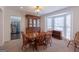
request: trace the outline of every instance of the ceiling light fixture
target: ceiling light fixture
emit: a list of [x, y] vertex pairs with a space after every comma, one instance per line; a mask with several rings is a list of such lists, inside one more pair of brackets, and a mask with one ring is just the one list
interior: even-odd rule
[[42, 9], [42, 7], [40, 6], [35, 6], [34, 9], [37, 14], [38, 16], [39, 14], [39, 13]]
[[35, 10], [36, 12], [40, 12], [41, 8], [40, 6], [35, 6]]

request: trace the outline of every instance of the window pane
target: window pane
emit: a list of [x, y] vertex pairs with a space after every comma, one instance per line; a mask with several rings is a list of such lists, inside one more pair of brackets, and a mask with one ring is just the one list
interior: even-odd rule
[[66, 16], [66, 26], [69, 27], [71, 26], [71, 15], [70, 14]]
[[69, 39], [70, 39], [70, 34], [71, 30], [70, 32], [70, 27], [66, 29], [66, 38]]
[[54, 20], [55, 24], [53, 25], [58, 26], [62, 26], [63, 28], [64, 24], [64, 17], [59, 16], [61, 17], [56, 17]]
[[29, 24], [32, 24], [32, 19], [29, 19]]
[[47, 25], [48, 29], [51, 29], [52, 27], [52, 18], [47, 18]]
[[37, 27], [40, 27], [40, 22], [38, 18], [37, 23]]
[[62, 36], [64, 36], [64, 16], [60, 17], [62, 16], [58, 17], [55, 17], [54, 20], [54, 30], [57, 30], [62, 32]]
[[33, 27], [36, 27], [36, 20], [33, 20]]

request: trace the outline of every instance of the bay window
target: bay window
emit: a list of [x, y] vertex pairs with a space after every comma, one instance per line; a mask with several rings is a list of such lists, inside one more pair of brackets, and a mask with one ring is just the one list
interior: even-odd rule
[[70, 39], [71, 31], [71, 14], [61, 14], [63, 15], [58, 15], [50, 17], [51, 16], [47, 17], [47, 23], [46, 21], [47, 25], [47, 29], [48, 31], [51, 27], [52, 31], [53, 29], [56, 30], [63, 32], [62, 33], [62, 37], [69, 39]]

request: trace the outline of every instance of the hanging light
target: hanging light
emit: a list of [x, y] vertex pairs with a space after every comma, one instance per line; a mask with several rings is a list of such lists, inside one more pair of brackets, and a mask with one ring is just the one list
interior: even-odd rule
[[36, 12], [40, 12], [41, 8], [40, 6], [35, 6], [35, 10]]
[[39, 12], [43, 9], [42, 8], [41, 6], [35, 6], [34, 9], [37, 15], [39, 16]]

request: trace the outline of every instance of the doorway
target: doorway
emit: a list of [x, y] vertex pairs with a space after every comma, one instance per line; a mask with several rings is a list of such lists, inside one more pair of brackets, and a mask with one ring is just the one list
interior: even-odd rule
[[17, 16], [11, 16], [11, 40], [18, 39], [20, 39], [20, 25], [21, 17]]

